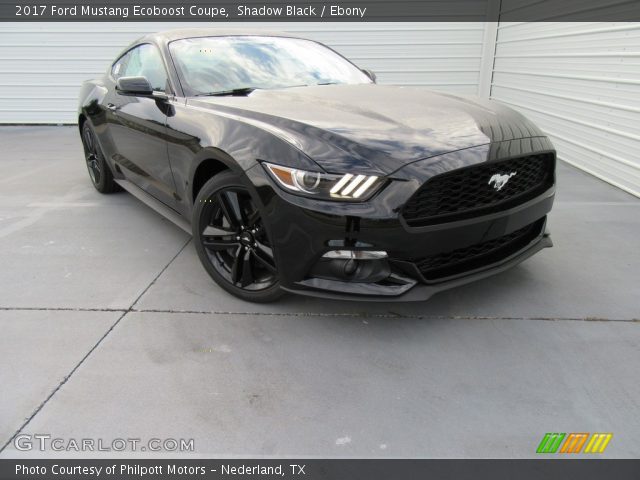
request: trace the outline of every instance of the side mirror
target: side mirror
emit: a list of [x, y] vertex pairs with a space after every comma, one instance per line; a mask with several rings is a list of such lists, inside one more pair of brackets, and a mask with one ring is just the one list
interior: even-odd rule
[[150, 84], [146, 78], [142, 76], [137, 77], [122, 77], [117, 80], [116, 86], [116, 90], [119, 94], [133, 96], [145, 96], [149, 97], [153, 96], [153, 90]]
[[364, 68], [360, 70], [367, 75], [373, 82], [374, 83], [376, 83], [376, 78], [377, 78], [375, 73], [368, 69]]

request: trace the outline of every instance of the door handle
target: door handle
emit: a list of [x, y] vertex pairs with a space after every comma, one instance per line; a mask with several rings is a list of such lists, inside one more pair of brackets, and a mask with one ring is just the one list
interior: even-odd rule
[[108, 109], [113, 112], [116, 112], [118, 108], [115, 104], [111, 103], [108, 103], [107, 106]]

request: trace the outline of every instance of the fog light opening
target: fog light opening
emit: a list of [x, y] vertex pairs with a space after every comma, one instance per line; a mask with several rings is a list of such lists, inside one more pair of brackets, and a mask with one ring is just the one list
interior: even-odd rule
[[344, 264], [344, 268], [343, 266], [345, 276], [351, 277], [355, 274], [358, 268], [358, 261], [353, 259], [348, 259]]
[[361, 260], [378, 260], [383, 259], [388, 257], [387, 251], [359, 250], [332, 250], [327, 252], [323, 256], [323, 258], [334, 259]]
[[374, 283], [385, 280], [391, 273], [387, 252], [383, 251], [365, 250], [332, 250], [325, 253], [314, 266], [309, 273], [310, 277], [320, 278], [337, 281], [363, 283]]

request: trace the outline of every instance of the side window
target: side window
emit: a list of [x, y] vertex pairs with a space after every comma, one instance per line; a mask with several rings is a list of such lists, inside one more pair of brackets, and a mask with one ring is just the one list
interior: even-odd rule
[[[119, 73], [114, 75], [117, 79], [121, 76], [145, 76], [154, 90], [161, 91], [165, 91], [167, 84], [167, 75], [159, 51], [152, 45], [148, 44], [144, 44], [130, 51], [121, 61], [124, 61]], [[113, 66], [115, 69], [120, 62]]]
[[111, 71], [112, 75], [116, 80], [123, 76], [125, 71], [128, 60], [131, 54], [127, 53], [118, 60], [112, 67]]

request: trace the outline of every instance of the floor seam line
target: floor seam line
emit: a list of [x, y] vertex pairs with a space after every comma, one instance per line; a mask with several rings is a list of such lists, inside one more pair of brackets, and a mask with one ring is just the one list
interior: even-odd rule
[[185, 249], [191, 241], [191, 237], [189, 237], [182, 247], [179, 250], [162, 269], [154, 278], [144, 290], [138, 296], [127, 310], [127, 313], [135, 311], [135, 306], [140, 300], [147, 292], [157, 281], [162, 275], [176, 259]]
[[1, 454], [11, 443], [16, 437], [44, 407], [59, 390], [71, 377], [75, 372], [84, 362], [95, 349], [96, 349], [128, 312], [124, 311], [111, 326], [98, 340], [73, 368], [54, 389], [36, 409], [6, 442], [0, 449]]
[[233, 315], [244, 316], [248, 315], [263, 316], [272, 316], [341, 317], [368, 318], [422, 319], [483, 320], [527, 320], [550, 321], [572, 321], [595, 322], [615, 322], [640, 323], [640, 319], [624, 319], [593, 317], [525, 317], [503, 316], [467, 316], [445, 315], [425, 315], [397, 314], [393, 313], [385, 314], [363, 313], [339, 313], [289, 312], [241, 312], [223, 311], [189, 310], [155, 309], [132, 309], [131, 313], [157, 313], [180, 314], [223, 315]]
[[77, 307], [79, 308], [71, 307], [5, 307], [0, 307], [0, 311], [66, 311], [89, 312], [127, 312], [130, 310], [126, 308], [91, 308]]
[[53, 397], [68, 381], [71, 377], [114, 329], [127, 314], [134, 311], [134, 307], [141, 298], [155, 283], [158, 279], [184, 250], [191, 240], [191, 237], [186, 242], [153, 279], [134, 301], [128, 309], [124, 310], [105, 310], [108, 311], [118, 311], [122, 313], [111, 326], [98, 340], [63, 379], [32, 413], [14, 433], [0, 449], [0, 454], [6, 449], [17, 436], [35, 417]]
[[193, 310], [159, 309], [145, 308], [135, 309], [135, 305], [154, 284], [170, 264], [170, 262], [137, 298], [131, 307], [127, 309], [109, 308], [36, 307], [0, 307], [0, 311], [61, 311], [84, 312], [156, 313], [179, 314], [220, 315], [288, 316], [299, 316], [371, 318], [421, 319], [483, 320], [528, 320], [553, 321], [613, 322], [640, 323], [640, 318], [623, 318], [587, 317], [526, 317], [504, 316], [440, 315], [399, 314], [395, 313], [380, 314], [370, 313], [359, 313], [337, 312], [333, 313], [313, 312], [272, 312]]

